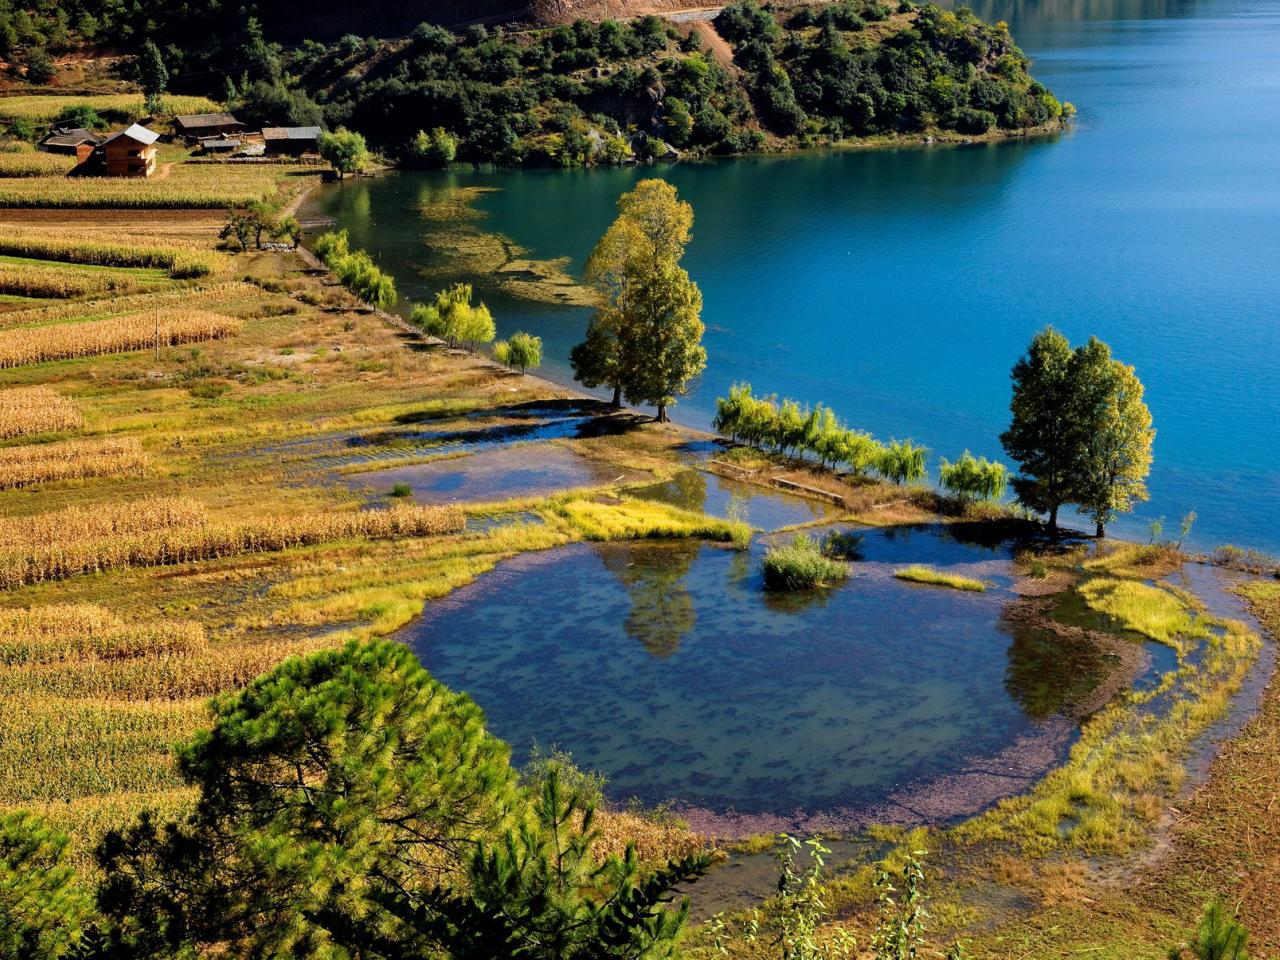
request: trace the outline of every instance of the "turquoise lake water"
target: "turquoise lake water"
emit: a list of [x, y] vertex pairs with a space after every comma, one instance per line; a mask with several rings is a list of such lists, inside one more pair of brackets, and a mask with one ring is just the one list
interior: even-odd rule
[[[716, 398], [734, 381], [835, 408], [849, 422], [886, 438], [911, 436], [944, 456], [1000, 453], [997, 436], [1007, 423], [1008, 370], [1036, 329], [1053, 322], [1076, 342], [1096, 333], [1139, 370], [1158, 429], [1150, 502], [1115, 531], [1138, 536], [1148, 517], [1200, 513], [1190, 546], [1207, 549], [1223, 540], [1280, 552], [1280, 306], [1280, 2], [1273, 0], [996, 1], [974, 4], [980, 16], [1007, 19], [1019, 43], [1035, 58], [1034, 74], [1081, 111], [1073, 130], [1051, 139], [998, 145], [756, 158], [622, 170], [575, 171], [469, 171], [398, 175], [335, 187], [317, 201], [395, 273], [404, 297], [425, 298], [444, 281], [419, 271], [429, 264], [418, 198], [448, 183], [497, 187], [482, 199], [483, 229], [501, 232], [539, 258], [569, 257], [574, 271], [612, 218], [615, 198], [641, 176], [668, 177], [695, 207], [695, 236], [685, 264], [704, 291], [709, 365], [693, 393], [673, 409], [677, 420], [706, 426]], [[525, 328], [545, 338], [546, 375], [568, 381], [567, 353], [588, 322], [585, 309], [515, 301], [487, 287], [484, 277], [463, 277], [478, 282], [503, 334]]]

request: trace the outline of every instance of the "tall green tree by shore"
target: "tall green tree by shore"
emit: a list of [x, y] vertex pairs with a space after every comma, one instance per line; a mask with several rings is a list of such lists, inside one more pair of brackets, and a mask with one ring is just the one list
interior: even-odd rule
[[701, 343], [704, 327], [700, 318], [702, 298], [698, 287], [679, 264], [690, 236], [693, 219], [692, 206], [678, 199], [675, 188], [663, 180], [651, 179], [642, 181], [618, 201], [619, 214], [590, 255], [584, 276], [600, 297], [600, 305], [589, 326], [586, 337], [569, 355], [578, 380], [588, 386], [613, 386], [615, 406], [624, 394], [628, 402], [656, 406], [658, 422], [667, 421], [667, 409], [687, 391], [688, 383], [704, 369], [707, 355]]
[[1019, 502], [1031, 510], [1048, 514], [1049, 530], [1057, 532], [1060, 506], [1072, 503], [1094, 520], [1098, 537], [1104, 536], [1107, 524], [1148, 496], [1145, 481], [1152, 461], [1153, 419], [1143, 399], [1143, 388], [1133, 369], [1112, 357], [1110, 347], [1095, 337], [1073, 351], [1066, 338], [1050, 326], [1034, 337], [1025, 356], [1013, 367], [1012, 423], [1000, 439], [1008, 454], [1020, 464], [1020, 473], [1011, 482]]
[[1031, 510], [1048, 514], [1050, 531], [1057, 532], [1060, 506], [1071, 501], [1071, 481], [1078, 473], [1079, 448], [1072, 434], [1070, 415], [1070, 371], [1072, 352], [1068, 340], [1050, 325], [1034, 337], [1025, 356], [1016, 363], [1012, 371], [1013, 391], [1011, 405], [1012, 423], [1000, 438], [1006, 451], [1020, 466], [1020, 473], [1011, 482], [1019, 502]]
[[1151, 414], [1143, 399], [1144, 389], [1133, 368], [1114, 359], [1107, 344], [1092, 337], [1088, 344], [1077, 349], [1073, 358], [1071, 378], [1076, 396], [1072, 418], [1081, 444], [1080, 474], [1077, 478], [1075, 496], [1080, 512], [1095, 521], [1097, 538], [1105, 536], [1105, 527], [1121, 513], [1131, 512], [1135, 502], [1149, 499], [1145, 481], [1151, 465], [1154, 434]]

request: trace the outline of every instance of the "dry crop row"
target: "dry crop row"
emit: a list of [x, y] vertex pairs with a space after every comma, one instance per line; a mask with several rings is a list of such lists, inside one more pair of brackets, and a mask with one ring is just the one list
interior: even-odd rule
[[0, 665], [63, 663], [74, 660], [114, 660], [165, 655], [189, 655], [204, 651], [208, 645], [204, 628], [197, 622], [172, 620], [141, 624], [124, 620], [102, 607], [89, 604], [43, 606], [32, 609], [0, 609]]
[[141, 279], [129, 275], [64, 267], [28, 264], [0, 263], [0, 294], [38, 298], [70, 298], [113, 291], [125, 292], [138, 288]]
[[0, 152], [0, 178], [15, 178], [45, 176], [58, 176], [67, 174], [76, 164], [76, 159], [72, 156], [38, 152]]
[[159, 268], [168, 270], [172, 277], [182, 279], [208, 275], [222, 266], [222, 258], [211, 251], [201, 251], [182, 246], [142, 246], [111, 242], [91, 241], [19, 230], [11, 230], [6, 226], [0, 238], [0, 254], [98, 266]]
[[0, 489], [11, 488], [62, 480], [139, 473], [145, 468], [146, 457], [136, 437], [109, 437], [105, 438], [67, 441], [55, 443], [30, 445], [0, 449]]
[[96, 504], [90, 507], [73, 506], [60, 510], [21, 517], [0, 518], [0, 543], [8, 548], [45, 546], [171, 529], [207, 526], [209, 519], [207, 509], [200, 501], [184, 497], [151, 497], [115, 504]]
[[83, 416], [71, 402], [50, 388], [38, 386], [12, 388], [0, 391], [0, 439], [5, 439], [39, 433], [79, 429], [83, 424]]
[[0, 313], [0, 327], [12, 327], [42, 324], [71, 319], [98, 319], [137, 311], [141, 308], [158, 308], [179, 305], [189, 307], [211, 303], [222, 304], [232, 300], [261, 297], [262, 289], [242, 281], [225, 281], [205, 286], [184, 286], [109, 298], [53, 303], [44, 306]]
[[387, 539], [460, 533], [465, 525], [465, 516], [457, 507], [429, 506], [403, 506], [388, 510], [373, 510], [345, 513], [321, 512], [243, 522], [170, 529], [128, 535], [5, 549], [0, 548], [0, 588], [10, 588], [109, 570], [177, 564], [258, 552], [269, 552], [347, 539]]
[[0, 369], [57, 360], [125, 352], [221, 339], [238, 333], [243, 324], [240, 320], [204, 311], [188, 310], [157, 311], [153, 313], [130, 315], [76, 324], [64, 324], [0, 331]]
[[[56, 119], [65, 108], [85, 105], [100, 113], [117, 113], [132, 120], [142, 119], [147, 116], [144, 99], [140, 94], [98, 95], [36, 95], [0, 97], [0, 117], [7, 119], [24, 119], [36, 122], [46, 122]], [[195, 96], [165, 95], [164, 106], [167, 111], [177, 114], [216, 112], [224, 108], [207, 98]]]
[[144, 179], [115, 177], [40, 177], [0, 180], [0, 207], [25, 208], [182, 208], [207, 209], [228, 207], [265, 199], [276, 191], [281, 170], [272, 166], [212, 166], [175, 163], [168, 175]]

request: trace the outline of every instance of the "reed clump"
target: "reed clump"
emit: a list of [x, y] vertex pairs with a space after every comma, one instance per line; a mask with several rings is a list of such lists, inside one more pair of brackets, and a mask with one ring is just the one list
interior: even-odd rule
[[0, 392], [0, 440], [35, 434], [81, 429], [84, 422], [83, 416], [73, 403], [48, 387], [34, 386], [9, 388]]
[[147, 460], [138, 439], [133, 437], [108, 437], [15, 447], [0, 449], [0, 490], [62, 480], [141, 473], [145, 468]]
[[270, 552], [348, 539], [384, 539], [446, 535], [463, 531], [466, 517], [458, 507], [405, 505], [390, 509], [343, 513], [317, 512], [234, 523], [187, 525], [119, 535], [101, 536], [0, 549], [0, 588], [12, 588], [37, 583], [60, 580], [81, 574], [140, 567], [163, 566], [221, 558], [249, 553]]
[[985, 592], [988, 586], [985, 581], [939, 570], [925, 565], [915, 564], [895, 571], [894, 576], [899, 579], [922, 584], [940, 586], [970, 592]]
[[767, 590], [784, 591], [811, 589], [828, 585], [848, 578], [850, 574], [849, 566], [845, 562], [829, 557], [818, 540], [805, 534], [798, 534], [788, 543], [771, 547], [766, 552], [763, 563], [764, 586]]
[[222, 339], [238, 333], [242, 327], [242, 321], [206, 311], [171, 309], [153, 313], [137, 314], [77, 324], [65, 324], [0, 331], [0, 369], [57, 360], [117, 353]]

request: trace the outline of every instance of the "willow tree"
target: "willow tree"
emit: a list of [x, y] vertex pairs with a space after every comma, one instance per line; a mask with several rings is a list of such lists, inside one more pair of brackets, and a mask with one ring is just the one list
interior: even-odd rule
[[1073, 428], [1071, 393], [1072, 350], [1066, 338], [1050, 325], [1034, 337], [1025, 356], [1016, 363], [1012, 371], [1011, 425], [1001, 436], [1001, 442], [1009, 456], [1019, 464], [1020, 472], [1011, 482], [1018, 501], [1029, 509], [1048, 514], [1050, 530], [1056, 531], [1060, 506], [1072, 501], [1072, 485], [1078, 474], [1079, 452], [1078, 437]]
[[1079, 511], [1094, 520], [1098, 538], [1105, 536], [1105, 527], [1121, 513], [1131, 512], [1135, 502], [1149, 499], [1145, 481], [1151, 466], [1154, 434], [1151, 414], [1143, 399], [1144, 389], [1133, 368], [1114, 359], [1108, 345], [1092, 337], [1088, 344], [1077, 350], [1072, 362], [1073, 402], [1073, 419], [1080, 441], [1079, 472], [1074, 485]]
[[586, 339], [570, 353], [577, 380], [589, 386], [612, 386], [615, 406], [624, 395], [629, 402], [656, 406], [659, 422], [667, 421], [667, 408], [687, 391], [688, 383], [704, 369], [707, 355], [701, 344], [704, 327], [700, 318], [703, 297], [679, 262], [690, 238], [693, 215], [691, 205], [678, 199], [675, 188], [663, 180], [646, 179], [618, 200], [618, 215], [589, 257], [584, 277], [601, 302], [588, 328]]
[[943, 488], [962, 500], [977, 500], [998, 501], [1004, 496], [1007, 487], [1008, 469], [1004, 464], [976, 457], [970, 451], [966, 450], [954, 463], [942, 459], [939, 468], [939, 480]]

